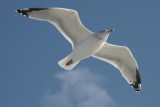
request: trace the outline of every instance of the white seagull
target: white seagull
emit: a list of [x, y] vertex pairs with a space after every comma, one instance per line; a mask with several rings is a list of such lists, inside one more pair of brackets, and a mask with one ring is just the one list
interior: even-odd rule
[[93, 57], [109, 63], [111, 64], [118, 69], [119, 69], [122, 75], [126, 80], [134, 89], [136, 92], [140, 91], [141, 87], [141, 80], [139, 72], [137, 63], [132, 54], [130, 50], [125, 46], [119, 46], [110, 44], [106, 42], [107, 39], [110, 34], [115, 29], [107, 30], [103, 30], [97, 33], [94, 33], [88, 30], [81, 22], [78, 15], [77, 11], [71, 9], [59, 8], [26, 8], [22, 9], [17, 9], [16, 11], [21, 14], [29, 18], [48, 22], [55, 26], [64, 37], [71, 43], [73, 51], [67, 56], [63, 59], [58, 62], [58, 63], [63, 69], [70, 70], [74, 68], [80, 61], [91, 56]]

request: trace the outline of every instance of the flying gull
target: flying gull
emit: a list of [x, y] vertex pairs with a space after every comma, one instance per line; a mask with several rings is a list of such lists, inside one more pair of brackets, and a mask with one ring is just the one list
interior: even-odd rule
[[63, 69], [70, 70], [74, 68], [80, 61], [91, 56], [100, 60], [110, 63], [120, 71], [122, 75], [126, 80], [133, 88], [136, 92], [140, 91], [141, 87], [141, 80], [139, 72], [137, 63], [130, 50], [130, 49], [125, 46], [123, 46], [113, 45], [106, 42], [107, 39], [110, 34], [110, 33], [114, 31], [114, 29], [99, 31], [101, 32], [94, 33], [88, 30], [81, 22], [78, 15], [77, 11], [71, 9], [59, 8], [23, 8], [25, 9], [21, 9], [15, 10], [19, 13], [29, 18], [48, 22], [55, 26], [64, 37], [71, 43], [73, 51], [67, 56], [58, 62], [58, 63]]

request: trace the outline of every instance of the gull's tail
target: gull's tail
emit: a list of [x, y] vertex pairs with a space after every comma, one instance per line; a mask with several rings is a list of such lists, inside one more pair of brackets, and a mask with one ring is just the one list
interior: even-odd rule
[[59, 66], [66, 70], [72, 70], [79, 62], [80, 61], [74, 62], [73, 58], [72, 60], [72, 55], [71, 54], [67, 56], [63, 59], [58, 62]]

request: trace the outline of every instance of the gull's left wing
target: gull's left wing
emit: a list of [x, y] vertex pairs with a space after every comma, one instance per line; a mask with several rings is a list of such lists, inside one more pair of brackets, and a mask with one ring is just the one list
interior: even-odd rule
[[73, 48], [77, 45], [82, 41], [92, 34], [92, 32], [87, 29], [81, 22], [79, 18], [78, 12], [74, 10], [70, 9], [60, 8], [25, 8], [23, 9], [18, 9], [17, 12], [20, 13], [25, 16], [30, 18], [38, 20], [47, 21], [55, 26], [59, 31], [71, 44]]
[[113, 65], [114, 66], [119, 69], [122, 75], [126, 80], [134, 89], [135, 91], [139, 91], [141, 87], [141, 80], [136, 61], [133, 56], [131, 52], [127, 47], [123, 46], [119, 46], [113, 45], [106, 43], [105, 43], [103, 47], [94, 55], [93, 56], [93, 57], [109, 63]]

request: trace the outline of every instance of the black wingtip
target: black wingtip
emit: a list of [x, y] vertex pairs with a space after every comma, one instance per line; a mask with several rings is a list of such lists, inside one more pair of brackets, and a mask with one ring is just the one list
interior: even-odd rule
[[136, 69], [136, 76], [137, 82], [141, 84], [141, 77], [138, 69]]
[[141, 84], [137, 82], [133, 83], [135, 84], [131, 84], [131, 85], [133, 88], [135, 92], [139, 92], [141, 89]]
[[27, 17], [28, 17], [28, 15], [29, 9], [17, 9], [16, 12], [21, 14]]
[[29, 11], [36, 11], [45, 10], [49, 8], [29, 8]]
[[140, 74], [138, 69], [136, 69], [136, 79], [137, 81], [132, 84], [131, 85], [135, 91], [135, 92], [139, 92], [141, 88], [141, 79]]
[[34, 11], [36, 11], [45, 10], [49, 8], [24, 8], [22, 9], [17, 9], [16, 12], [21, 14], [27, 17], [29, 16], [28, 13]]
[[21, 13], [21, 10], [19, 9], [16, 10], [17, 13]]

